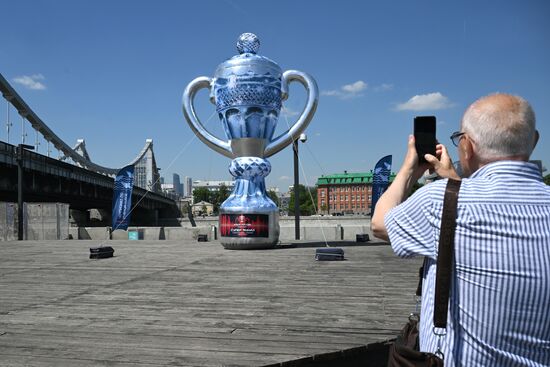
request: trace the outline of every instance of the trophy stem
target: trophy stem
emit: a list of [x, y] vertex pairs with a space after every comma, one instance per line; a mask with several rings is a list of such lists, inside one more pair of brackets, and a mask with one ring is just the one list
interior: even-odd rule
[[278, 214], [278, 208], [266, 193], [265, 178], [271, 171], [271, 165], [266, 159], [255, 157], [238, 157], [232, 161], [228, 171], [236, 178], [234, 190], [229, 197], [220, 207], [219, 225], [222, 245], [228, 249], [249, 249], [272, 248], [278, 243], [279, 233]]

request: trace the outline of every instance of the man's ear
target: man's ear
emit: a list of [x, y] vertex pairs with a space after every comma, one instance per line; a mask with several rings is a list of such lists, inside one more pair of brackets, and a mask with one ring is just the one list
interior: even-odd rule
[[533, 149], [535, 148], [539, 140], [540, 136], [538, 130], [535, 130], [535, 137], [534, 142]]
[[463, 156], [466, 160], [470, 161], [472, 158], [474, 154], [474, 147], [472, 142], [468, 136], [467, 135], [461, 140], [464, 140], [462, 146]]

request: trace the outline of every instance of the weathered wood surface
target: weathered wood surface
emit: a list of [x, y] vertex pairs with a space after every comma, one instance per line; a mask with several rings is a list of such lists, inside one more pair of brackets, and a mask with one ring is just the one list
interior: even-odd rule
[[226, 251], [216, 242], [136, 241], [109, 241], [115, 249], [114, 259], [88, 260], [89, 248], [98, 244], [91, 241], [47, 241], [43, 242], [0, 242], [0, 366], [255, 366], [292, 360], [307, 356], [355, 347], [392, 338], [413, 308], [419, 260], [396, 259], [388, 245], [344, 246], [347, 261], [329, 262], [314, 262], [315, 247], [303, 247], [256, 251]]

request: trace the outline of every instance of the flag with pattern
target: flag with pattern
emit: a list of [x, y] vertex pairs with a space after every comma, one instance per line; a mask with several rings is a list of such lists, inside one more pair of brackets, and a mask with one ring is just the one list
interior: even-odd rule
[[127, 230], [130, 221], [131, 205], [132, 194], [134, 174], [134, 165], [130, 165], [119, 170], [115, 179], [113, 195], [112, 216], [112, 230], [121, 229]]
[[388, 155], [380, 159], [375, 166], [373, 174], [372, 194], [371, 199], [371, 216], [373, 215], [376, 204], [378, 200], [382, 195], [385, 191], [389, 185], [391, 170], [392, 159], [392, 155]]

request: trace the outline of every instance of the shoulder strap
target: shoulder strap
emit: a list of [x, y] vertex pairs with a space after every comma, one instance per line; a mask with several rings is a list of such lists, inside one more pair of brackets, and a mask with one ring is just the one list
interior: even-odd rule
[[452, 270], [452, 262], [454, 250], [454, 242], [456, 225], [457, 207], [458, 193], [461, 185], [461, 181], [449, 179], [446, 188], [443, 207], [437, 261], [437, 267], [434, 306], [434, 326], [440, 328], [445, 328], [447, 321], [448, 302], [451, 284]]
[[423, 280], [423, 276], [426, 260], [426, 258], [425, 257], [422, 265], [419, 269], [418, 273], [418, 277], [419, 279], [417, 287], [416, 294], [417, 297], [421, 297], [422, 295]]

